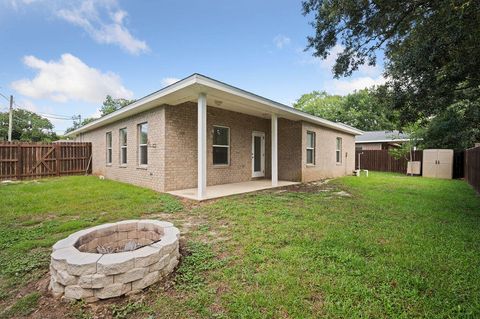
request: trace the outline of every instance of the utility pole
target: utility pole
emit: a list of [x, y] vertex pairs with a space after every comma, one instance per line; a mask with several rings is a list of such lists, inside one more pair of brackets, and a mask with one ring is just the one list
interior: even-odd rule
[[9, 120], [8, 137], [8, 141], [11, 142], [12, 140], [12, 128], [13, 122], [12, 124], [13, 118], [13, 95], [10, 95], [10, 101], [9, 116]]

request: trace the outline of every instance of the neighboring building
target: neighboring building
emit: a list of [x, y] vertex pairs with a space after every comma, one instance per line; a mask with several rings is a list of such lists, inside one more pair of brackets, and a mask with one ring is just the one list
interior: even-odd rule
[[93, 173], [112, 179], [150, 188], [162, 192], [182, 190], [198, 199], [209, 198], [207, 186], [244, 182], [259, 179], [269, 179], [272, 187], [289, 184], [282, 181], [307, 182], [329, 177], [341, 176], [353, 173], [355, 158], [355, 135], [363, 133], [352, 127], [322, 119], [199, 74], [194, 74], [143, 98], [117, 111], [90, 123], [68, 134], [78, 141], [92, 141], [92, 165]]
[[395, 148], [399, 147], [401, 143], [409, 141], [409, 136], [398, 131], [366, 131], [361, 135], [357, 136], [355, 142], [356, 150], [379, 150]]

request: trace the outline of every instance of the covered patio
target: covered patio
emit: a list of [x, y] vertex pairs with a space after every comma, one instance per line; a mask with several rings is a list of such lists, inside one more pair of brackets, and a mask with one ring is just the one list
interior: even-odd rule
[[169, 194], [193, 200], [207, 200], [219, 198], [227, 196], [249, 193], [257, 191], [288, 186], [298, 184], [298, 182], [285, 181], [279, 180], [275, 186], [273, 185], [271, 180], [267, 179], [261, 179], [244, 182], [208, 186], [206, 187], [204, 195], [201, 199], [199, 199], [198, 192], [198, 188], [192, 188], [172, 191], [168, 192]]

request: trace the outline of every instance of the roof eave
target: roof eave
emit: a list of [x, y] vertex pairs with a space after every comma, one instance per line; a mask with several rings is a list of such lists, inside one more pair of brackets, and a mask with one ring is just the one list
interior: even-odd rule
[[362, 135], [363, 131], [357, 129], [346, 125], [337, 123], [321, 118], [312, 115], [269, 99], [216, 80], [196, 73], [194, 74], [144, 97], [133, 103], [121, 109], [111, 113], [73, 131], [66, 134], [66, 136], [74, 136], [102, 126], [111, 122], [116, 118], [123, 114], [130, 112], [139, 107], [190, 85], [198, 84], [217, 89], [258, 102], [262, 104], [267, 105], [273, 109], [294, 114], [301, 118], [302, 120], [322, 126], [354, 135]]

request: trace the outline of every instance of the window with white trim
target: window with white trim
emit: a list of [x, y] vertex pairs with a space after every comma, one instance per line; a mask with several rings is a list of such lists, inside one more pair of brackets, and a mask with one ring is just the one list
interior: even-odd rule
[[106, 135], [106, 164], [112, 164], [112, 132], [107, 132]]
[[230, 149], [230, 128], [221, 126], [213, 126], [213, 165], [229, 165]]
[[120, 150], [120, 164], [123, 165], [127, 164], [127, 129], [125, 128], [123, 128], [119, 130]]
[[148, 123], [140, 123], [142, 124], [138, 124], [138, 161], [139, 165], [147, 165], [148, 163]]
[[315, 141], [316, 139], [315, 132], [307, 131], [306, 151], [306, 163], [310, 165], [314, 165], [315, 163]]
[[342, 163], [342, 138], [338, 137], [336, 139], [336, 163]]

